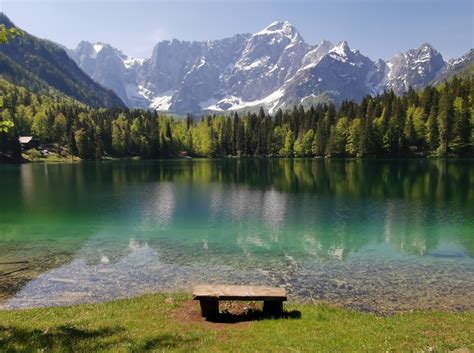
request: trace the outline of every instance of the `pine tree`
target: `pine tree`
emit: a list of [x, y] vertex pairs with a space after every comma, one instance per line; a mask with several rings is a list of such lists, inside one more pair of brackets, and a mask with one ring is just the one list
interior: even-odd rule
[[376, 135], [375, 137], [373, 123], [375, 111], [374, 110], [374, 104], [372, 99], [370, 99], [367, 105], [366, 116], [363, 122], [363, 126], [361, 134], [361, 149], [360, 154], [363, 156], [375, 152], [375, 146], [377, 145], [377, 141], [375, 141]]
[[320, 156], [324, 155], [326, 143], [326, 132], [325, 121], [321, 120], [320, 120], [317, 125], [316, 132], [314, 135], [312, 146], [312, 154], [316, 156]]
[[442, 91], [439, 102], [438, 120], [439, 132], [439, 146], [437, 150], [438, 155], [445, 156], [448, 152], [452, 126], [453, 114], [453, 109], [450, 95], [449, 86], [446, 82], [446, 85]]
[[471, 135], [472, 131], [471, 120], [471, 115], [469, 109], [468, 99], [466, 96], [462, 98], [461, 107], [456, 120], [455, 128], [456, 142], [458, 146], [458, 151], [461, 153], [465, 153], [469, 151], [471, 142]]

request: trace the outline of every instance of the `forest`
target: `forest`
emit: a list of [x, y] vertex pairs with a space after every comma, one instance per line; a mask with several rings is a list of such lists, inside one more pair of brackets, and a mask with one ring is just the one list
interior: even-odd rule
[[36, 137], [44, 144], [53, 145], [60, 154], [77, 156], [83, 159], [99, 160], [108, 157], [170, 158], [184, 155], [189, 156], [214, 158], [230, 156], [253, 157], [317, 157], [414, 156], [473, 156], [473, 122], [474, 77], [459, 78], [455, 77], [436, 87], [427, 87], [419, 91], [411, 89], [403, 96], [396, 96], [391, 90], [375, 97], [367, 96], [360, 103], [345, 101], [338, 107], [332, 104], [320, 104], [306, 108], [298, 105], [286, 111], [279, 110], [271, 116], [262, 109], [257, 113], [210, 114], [199, 117], [188, 116], [179, 118], [149, 110], [118, 108], [92, 108], [55, 92], [37, 94], [0, 78], [0, 93], [3, 103], [0, 116], [0, 155], [9, 160], [21, 160], [21, 148], [17, 137], [32, 135]]

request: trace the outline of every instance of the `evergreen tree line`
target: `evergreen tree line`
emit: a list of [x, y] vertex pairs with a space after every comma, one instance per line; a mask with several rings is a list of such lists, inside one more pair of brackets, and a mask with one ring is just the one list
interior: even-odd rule
[[451, 155], [464, 156], [473, 154], [473, 126], [474, 77], [455, 78], [437, 87], [427, 87], [419, 91], [410, 90], [403, 96], [396, 96], [391, 90], [375, 97], [366, 96], [360, 103], [344, 101], [338, 109], [332, 104], [321, 104], [305, 109], [301, 106], [285, 111], [279, 110], [272, 116], [261, 110], [257, 113], [222, 115], [209, 115], [197, 119], [189, 115], [183, 119], [147, 110], [130, 109], [94, 109], [62, 96], [52, 94], [42, 95], [34, 94], [24, 88], [13, 85], [4, 80], [0, 80], [0, 92], [3, 102], [0, 118], [3, 128], [0, 132], [0, 153], [15, 158], [21, 156], [18, 135], [34, 135], [43, 143], [53, 143], [59, 150], [65, 150], [84, 159], [100, 159], [105, 156], [120, 157], [139, 156], [145, 158], [172, 157], [185, 153], [192, 156], [211, 157], [236, 156], [269, 156], [298, 157], [331, 156], [358, 157], [374, 155], [387, 156], [428, 155], [446, 156]]

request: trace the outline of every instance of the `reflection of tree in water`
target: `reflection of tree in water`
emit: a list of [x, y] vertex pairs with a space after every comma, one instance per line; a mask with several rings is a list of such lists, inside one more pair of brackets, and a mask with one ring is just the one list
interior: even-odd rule
[[[217, 161], [203, 160], [84, 163], [73, 165], [27, 165], [6, 169], [2, 174], [3, 195], [5, 202], [0, 203], [0, 242], [9, 244], [8, 256], [44, 259], [50, 257], [71, 259], [78, 249], [85, 248], [90, 263], [115, 263], [130, 253], [129, 239], [133, 237], [142, 244], [146, 243], [160, 255], [160, 261], [172, 263], [233, 263], [243, 266], [284, 266], [287, 258], [302, 262], [309, 258], [342, 260], [370, 245], [388, 244], [397, 251], [426, 256], [432, 253], [444, 242], [456, 243], [469, 256], [474, 257], [473, 221], [474, 217], [474, 164], [467, 160], [338, 160], [227, 159]], [[162, 238], [158, 231], [173, 226], [177, 216], [180, 221], [189, 217], [198, 227], [191, 233], [173, 234], [173, 239]], [[63, 249], [56, 252], [34, 244], [53, 244], [55, 232], [62, 235], [56, 239]], [[44, 260], [34, 266], [38, 273], [55, 265]], [[66, 224], [75, 231], [70, 232], [52, 227], [55, 222]], [[30, 222], [31, 228], [13, 227], [10, 233], [5, 226]], [[204, 204], [190, 206], [197, 199]], [[41, 231], [41, 223], [51, 228]], [[104, 234], [98, 233], [104, 223]]]
[[[114, 193], [118, 194], [133, 187], [152, 182], [194, 183], [203, 184], [211, 183], [242, 184], [256, 188], [267, 189], [273, 187], [276, 191], [293, 192], [310, 192], [322, 195], [353, 197], [368, 197], [381, 199], [392, 198], [438, 202], [456, 202], [465, 204], [474, 200], [474, 182], [472, 176], [474, 172], [474, 164], [467, 161], [427, 160], [392, 161], [382, 160], [333, 160], [237, 159], [215, 160], [139, 162], [95, 163], [88, 164], [48, 166], [47, 176], [44, 169], [39, 173], [36, 166], [25, 166], [36, 169], [35, 177], [34, 199], [53, 202], [44, 202], [44, 209], [52, 208], [59, 202], [70, 202], [71, 195], [81, 202], [81, 194], [85, 198], [91, 190], [113, 188]], [[25, 181], [20, 188], [24, 188], [26, 193], [31, 194], [31, 173], [25, 173]], [[58, 187], [66, 193], [56, 192]]]
[[404, 211], [400, 202], [392, 201], [387, 202], [385, 221], [385, 242], [391, 245], [398, 250], [418, 255], [426, 255], [438, 247], [440, 232], [435, 226], [427, 230], [427, 225], [432, 219], [436, 219], [436, 213], [425, 208], [420, 204], [416, 207], [411, 207], [409, 213]]
[[[220, 217], [229, 217], [232, 222], [260, 221], [269, 228], [265, 233], [240, 225], [241, 231], [235, 235], [241, 245], [251, 249], [256, 246], [278, 251], [278, 243], [265, 238], [270, 234], [293, 246], [299, 252], [342, 258], [372, 242], [381, 243], [385, 242], [402, 251], [420, 255], [427, 254], [439, 244], [439, 237], [463, 237], [458, 234], [440, 234], [427, 229], [428, 224], [438, 224], [441, 230], [441, 222], [463, 222], [472, 213], [472, 209], [463, 207], [474, 203], [473, 180], [474, 166], [469, 162], [440, 160], [340, 160], [226, 159], [218, 161], [201, 160], [130, 163], [111, 163], [97, 174], [99, 184], [107, 184], [109, 178], [113, 179], [115, 191], [132, 186], [159, 182], [161, 186], [154, 191], [147, 192], [145, 199], [152, 200], [151, 204], [145, 202], [141, 211], [150, 226], [163, 219], [166, 225], [177, 212], [176, 203], [187, 203], [173, 192], [164, 192], [170, 187], [184, 185], [195, 188], [206, 187], [209, 192], [207, 219], [219, 223]], [[201, 241], [208, 245], [219, 241], [206, 234]], [[301, 224], [285, 231], [285, 226], [288, 222]], [[130, 190], [119, 202], [129, 202]], [[366, 208], [371, 202], [377, 206]], [[143, 199], [137, 199], [135, 203], [140, 204]], [[198, 210], [205, 218], [206, 212]], [[303, 251], [297, 247], [307, 247]], [[362, 204], [356, 208], [360, 199]]]

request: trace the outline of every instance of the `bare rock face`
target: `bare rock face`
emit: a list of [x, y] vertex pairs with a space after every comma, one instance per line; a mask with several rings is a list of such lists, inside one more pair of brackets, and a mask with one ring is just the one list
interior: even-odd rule
[[[196, 47], [192, 57], [188, 59], [186, 63], [180, 63], [182, 69], [179, 80], [168, 87], [159, 89], [165, 89], [173, 92], [173, 99], [170, 107], [173, 111], [184, 112], [195, 112], [201, 110], [206, 107], [201, 107], [205, 102], [213, 100], [216, 95], [222, 94], [225, 90], [225, 83], [223, 77], [230, 64], [236, 61], [241, 55], [249, 35], [237, 35], [233, 37], [217, 41], [195, 42], [187, 44], [191, 47]], [[160, 80], [155, 81], [159, 84]]]
[[104, 86], [112, 89], [130, 107], [148, 108], [179, 113], [200, 113], [206, 111], [228, 111], [253, 108], [261, 106], [271, 112], [278, 108], [284, 108], [294, 104], [332, 101], [339, 103], [344, 100], [359, 100], [366, 95], [378, 94], [386, 90], [392, 90], [397, 94], [403, 94], [409, 87], [420, 88], [433, 83], [472, 63], [473, 50], [462, 58], [446, 63], [438, 52], [429, 44], [396, 55], [387, 62], [380, 59], [375, 62], [352, 48], [344, 41], [335, 46], [325, 39], [315, 46], [308, 45], [297, 30], [288, 21], [273, 23], [255, 34], [243, 34], [220, 40], [191, 42], [175, 40], [159, 42], [155, 47], [151, 58], [145, 60], [130, 58], [108, 44], [81, 42], [75, 50], [68, 50], [69, 54], [88, 75]]
[[114, 48], [108, 44], [98, 43], [92, 44], [83, 40], [75, 50], [67, 50], [68, 55], [77, 63], [79, 67], [93, 79], [100, 84], [113, 90], [122, 100], [127, 106], [146, 107], [147, 103], [139, 96], [135, 97], [130, 90], [131, 86], [133, 91], [136, 84], [138, 70], [142, 67], [144, 61], [131, 58], [126, 56], [119, 50]]
[[387, 64], [389, 68], [387, 79], [386, 88], [391, 89], [397, 94], [402, 94], [407, 91], [410, 86], [414, 88], [420, 88], [425, 86], [435, 79], [438, 74], [439, 74], [446, 64], [441, 55], [430, 44], [426, 43], [419, 48], [410, 50], [405, 54], [400, 53], [394, 56]]
[[226, 83], [230, 94], [241, 98], [246, 101], [253, 101], [265, 97], [283, 85], [285, 81], [293, 75], [300, 67], [302, 58], [308, 51], [309, 47], [304, 41], [296, 29], [287, 22], [275, 22], [261, 31], [253, 35], [249, 40], [238, 61], [233, 65], [233, 69], [228, 73]]
[[339, 102], [348, 97], [359, 100], [368, 94], [373, 93], [373, 86], [370, 80], [376, 71], [376, 65], [368, 58], [362, 55], [359, 51], [350, 49], [348, 43], [344, 41], [333, 47], [326, 54], [322, 55], [318, 61], [308, 64], [299, 70], [293, 79], [286, 84], [285, 89], [285, 96], [286, 104], [297, 104], [307, 97], [312, 97], [316, 98], [322, 96], [330, 95], [334, 101]]
[[439, 75], [438, 74], [431, 84], [434, 85], [438, 84], [442, 82], [446, 79], [456, 74], [462, 74], [463, 71], [474, 65], [474, 49], [471, 50], [459, 58], [449, 60], [444, 68]]

